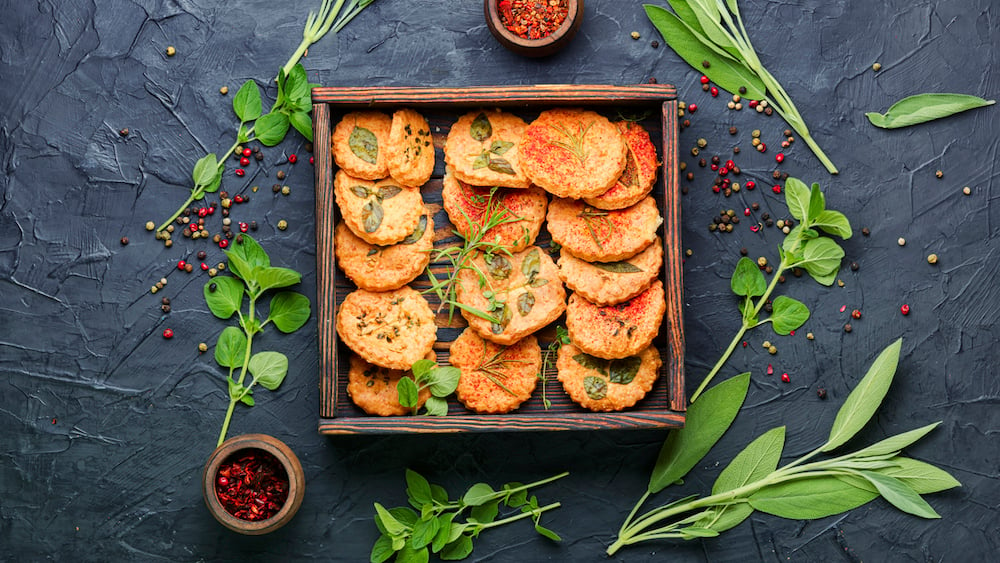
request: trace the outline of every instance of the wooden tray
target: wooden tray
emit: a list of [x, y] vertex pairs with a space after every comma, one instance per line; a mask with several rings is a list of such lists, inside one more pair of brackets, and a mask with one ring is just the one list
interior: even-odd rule
[[[683, 427], [686, 398], [684, 394], [684, 341], [682, 315], [682, 261], [680, 241], [680, 199], [677, 142], [677, 107], [675, 87], [667, 85], [605, 86], [595, 85], [540, 85], [532, 86], [441, 88], [380, 87], [376, 88], [320, 87], [312, 90], [315, 164], [317, 267], [317, 311], [319, 344], [320, 432], [327, 434], [362, 433], [452, 432], [578, 430]], [[441, 204], [441, 185], [444, 169], [443, 148], [450, 126], [463, 114], [477, 107], [503, 107], [530, 122], [541, 110], [557, 106], [587, 107], [610, 118], [641, 115], [663, 163], [653, 194], [663, 214], [664, 267], [661, 274], [666, 292], [667, 309], [659, 335], [654, 342], [664, 360], [659, 379], [648, 395], [634, 407], [618, 413], [594, 413], [569, 401], [556, 377], [553, 358], [546, 385], [546, 397], [552, 402], [549, 410], [543, 407], [540, 382], [532, 397], [513, 413], [501, 415], [477, 415], [452, 399], [447, 417], [411, 416], [383, 417], [367, 415], [353, 404], [346, 392], [349, 349], [337, 339], [334, 316], [344, 297], [356, 287], [336, 266], [333, 234], [339, 215], [333, 191], [334, 166], [330, 143], [333, 127], [345, 112], [368, 108], [390, 112], [400, 107], [410, 107], [422, 113], [430, 123], [437, 156], [433, 178], [421, 188], [424, 202], [434, 211], [436, 248], [457, 242]], [[449, 326], [446, 310], [438, 314], [438, 341], [435, 347], [439, 363], [447, 363], [449, 345], [466, 325], [458, 312]], [[555, 324], [565, 324], [561, 318], [538, 334], [543, 353], [553, 337]], [[430, 286], [425, 274], [409, 285], [419, 291]], [[550, 239], [544, 228], [536, 244], [546, 250]], [[432, 293], [425, 295], [434, 310], [438, 305], [437, 296]], [[431, 264], [432, 268], [444, 269], [442, 264]]]

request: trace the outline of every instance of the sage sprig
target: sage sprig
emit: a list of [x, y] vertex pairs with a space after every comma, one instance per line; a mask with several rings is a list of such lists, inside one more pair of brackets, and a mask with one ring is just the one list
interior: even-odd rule
[[736, 0], [667, 0], [673, 11], [654, 5], [644, 5], [647, 16], [670, 47], [690, 65], [707, 76], [720, 87], [734, 94], [745, 88], [741, 94], [749, 99], [766, 100], [800, 136], [832, 175], [839, 172], [812, 137], [802, 117], [784, 88], [761, 63], [749, 38]]
[[[239, 403], [254, 407], [253, 388], [258, 384], [273, 392], [280, 386], [287, 374], [289, 361], [283, 353], [269, 351], [251, 353], [254, 336], [262, 332], [268, 324], [272, 324], [282, 333], [293, 333], [304, 325], [311, 313], [310, 303], [307, 297], [297, 292], [279, 291], [271, 297], [268, 315], [261, 320], [255, 307], [266, 292], [300, 283], [301, 274], [288, 268], [271, 266], [270, 257], [251, 236], [242, 235], [243, 244], [234, 244], [225, 252], [233, 277], [217, 276], [205, 284], [203, 291], [206, 302], [213, 315], [221, 319], [229, 319], [236, 315], [239, 320], [239, 327], [229, 326], [222, 331], [215, 346], [214, 357], [219, 365], [228, 369], [227, 382], [229, 403], [218, 441], [219, 446], [224, 442], [235, 407]], [[243, 312], [244, 297], [248, 297], [247, 310]], [[248, 372], [253, 378], [245, 384]], [[233, 377], [237, 369], [241, 370], [238, 377]]]
[[820, 461], [808, 461], [821, 453], [832, 451], [857, 434], [871, 419], [884, 398], [897, 368], [902, 341], [898, 340], [883, 350], [838, 412], [825, 444], [778, 469], [785, 439], [786, 427], [776, 427], [760, 436], [739, 453], [718, 476], [708, 497], [689, 496], [637, 516], [639, 509], [650, 496], [684, 477], [704, 457], [733, 421], [745, 399], [749, 383], [748, 372], [708, 389], [702, 400], [688, 408], [685, 427], [672, 432], [663, 446], [645, 493], [628, 516], [606, 552], [611, 556], [624, 546], [652, 540], [714, 537], [746, 520], [754, 511], [800, 520], [820, 518], [852, 510], [880, 496], [901, 511], [925, 518], [940, 517], [921, 495], [950, 489], [961, 484], [945, 471], [934, 466], [902, 455], [902, 451], [937, 427], [938, 422], [885, 439], [861, 450]]
[[906, 97], [895, 103], [883, 115], [876, 112], [869, 112], [865, 114], [871, 123], [877, 127], [889, 129], [899, 128], [926, 122], [946, 117], [969, 110], [995, 104], [995, 100], [986, 100], [973, 95], [942, 93], [927, 93]]
[[[472, 486], [458, 500], [450, 500], [447, 491], [441, 486], [430, 483], [417, 472], [406, 469], [406, 491], [410, 507], [387, 508], [375, 502], [375, 523], [381, 535], [373, 546], [370, 556], [370, 563], [382, 563], [395, 555], [396, 563], [428, 561], [431, 551], [444, 560], [462, 560], [473, 552], [473, 541], [482, 531], [528, 518], [532, 519], [537, 533], [554, 541], [562, 541], [558, 535], [540, 524], [541, 514], [560, 506], [558, 502], [542, 506], [535, 495], [529, 495], [529, 490], [567, 476], [566, 472], [530, 484], [508, 483], [496, 490], [486, 483], [478, 483]], [[500, 518], [501, 507], [512, 509], [513, 513]]]
[[832, 239], [820, 236], [820, 231], [847, 240], [853, 235], [850, 223], [841, 212], [826, 209], [825, 196], [816, 182], [810, 188], [798, 179], [789, 177], [786, 182], [784, 192], [787, 205], [792, 216], [800, 222], [788, 234], [778, 249], [780, 260], [769, 285], [757, 265], [747, 257], [740, 258], [731, 280], [731, 290], [740, 298], [739, 307], [742, 316], [741, 327], [723, 354], [692, 396], [691, 402], [696, 400], [732, 354], [747, 331], [770, 322], [776, 334], [786, 335], [802, 326], [810, 316], [808, 306], [795, 299], [785, 296], [778, 296], [773, 301], [770, 316], [761, 320], [760, 315], [783, 274], [795, 268], [801, 268], [819, 283], [829, 286], [835, 281], [845, 251]]

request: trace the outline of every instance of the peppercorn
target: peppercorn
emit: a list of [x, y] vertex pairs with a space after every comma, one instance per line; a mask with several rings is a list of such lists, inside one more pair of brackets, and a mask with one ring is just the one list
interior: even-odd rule
[[773, 114], [773, 111], [771, 107], [766, 107], [764, 110], [765, 115], [770, 116]]
[[200, 353], [205, 353], [208, 349], [208, 347], [206, 343], [202, 342], [198, 344], [198, 349]]
[[759, 138], [753, 138], [752, 141], [752, 146], [757, 147], [761, 144], [761, 140], [760, 142]]
[[258, 229], [258, 225], [256, 221], [251, 221], [249, 226], [250, 228], [250, 230], [255, 231]]
[[148, 221], [145, 225], [146, 230], [149, 231], [153, 231], [156, 227], [154, 222], [152, 221]]
[[735, 146], [734, 148], [733, 146], [733, 153], [735, 154], [739, 154], [740, 152], [740, 148], [739, 146]]
[[165, 305], [161, 305], [161, 311], [166, 314], [166, 313], [170, 313], [171, 309], [170, 305], [164, 304]]
[[286, 174], [283, 170], [279, 170], [276, 174], [276, 178], [279, 180], [283, 180], [285, 178]]
[[123, 236], [120, 240], [120, 244], [123, 246], [125, 246], [129, 244], [129, 240], [127, 236]]
[[633, 31], [630, 33], [630, 37], [634, 40], [638, 40], [640, 37], [640, 33], [637, 31]]
[[297, 155], [293, 153], [288, 156], [288, 162], [293, 164], [297, 162]]
[[216, 276], [218, 272], [216, 268], [209, 268], [208, 273], [210, 277], [214, 277]]
[[757, 258], [757, 263], [760, 268], [764, 268], [767, 264], [767, 258], [763, 256]]
[[254, 155], [255, 160], [259, 162], [263, 160], [264, 157], [262, 152], [255, 152]]
[[248, 166], [250, 162], [249, 158], [245, 157], [241, 157], [240, 160], [240, 165], [243, 166]]
[[943, 177], [943, 172], [942, 170], [938, 170], [935, 172], [935, 176], [940, 179], [941, 178]]
[[727, 103], [728, 110], [729, 109], [735, 109], [736, 105], [734, 102], [731, 101]]
[[806, 335], [807, 340], [814, 340], [815, 337], [813, 333], [812, 332], [808, 332]]
[[902, 237], [900, 237], [897, 241], [898, 245], [900, 246], [904, 246], [906, 242], [904, 238]]
[[777, 170], [775, 170], [774, 172], [773, 170], [772, 177], [775, 179], [780, 179], [781, 176], [781, 172]]
[[849, 323], [848, 323], [844, 325], [844, 330], [846, 333], [850, 333], [852, 330], [852, 325]]
[[[769, 349], [767, 348], [771, 347], [771, 342], [766, 340], [762, 343], [762, 347], [765, 349]], [[770, 375], [770, 371], [768, 374]]]
[[818, 388], [817, 391], [817, 397], [822, 400], [825, 400], [827, 396], [827, 392], [825, 388]]
[[967, 186], [962, 189], [964, 195], [970, 195], [971, 193], [971, 188]]
[[166, 54], [168, 57], [172, 57], [176, 54], [176, 50], [174, 46], [168, 46], [166, 49]]
[[122, 128], [121, 130], [120, 128], [119, 135], [122, 137], [127, 137], [129, 134], [129, 129], [127, 128]]
[[859, 269], [859, 264], [856, 262], [851, 262], [850, 267], [852, 271], [858, 271]]
[[688, 119], [684, 119], [682, 123], [682, 124], [685, 128], [690, 126], [691, 124], [690, 120]]
[[707, 60], [703, 60], [701, 64], [703, 68], [710, 68], [711, 65], [709, 61]]
[[168, 328], [163, 331], [163, 338], [168, 339], [172, 338], [174, 334], [172, 330]]
[[768, 350], [767, 350], [770, 355], [774, 355], [777, 353], [777, 349], [776, 346], [772, 345], [768, 347]]
[[282, 194], [287, 196], [288, 195], [290, 194], [290, 187], [286, 185], [282, 187], [281, 192]]
[[691, 113], [693, 113], [697, 111], [698, 106], [695, 104], [690, 104], [687, 108], [687, 110]]
[[686, 175], [686, 179], [689, 181], [693, 181], [694, 179], [694, 173], [692, 172], [688, 172]]
[[766, 273], [768, 274], [772, 274], [773, 272], [773, 267], [770, 265], [769, 265], [764, 268]]
[[278, 194], [281, 190], [281, 184], [277, 183], [276, 183], [272, 185], [272, 192]]
[[862, 228], [861, 232], [863, 236], [869, 236], [870, 234], [870, 229], [866, 227]]
[[697, 144], [699, 148], [705, 148], [707, 145], [707, 140], [703, 138], [699, 138], [697, 141]]
[[789, 373], [783, 373], [781, 376], [781, 381], [785, 383], [789, 383], [790, 382], [790, 378], [788, 374]]
[[731, 135], [735, 135], [739, 132], [738, 131], [737, 127], [733, 126], [732, 125], [729, 129], [729, 134]]
[[908, 315], [910, 311], [910, 309], [909, 305], [905, 304], [900, 307], [900, 311], [903, 316]]
[[221, 87], [220, 87], [219, 91], [221, 95], [227, 95], [229, 90], [227, 86], [223, 86]]
[[938, 256], [937, 255], [932, 253], [932, 254], [928, 255], [927, 260], [928, 263], [932, 265], [936, 264], [938, 260]]
[[189, 263], [187, 263], [184, 267], [185, 272], [190, 273], [193, 271], [193, 264]]
[[650, 45], [653, 49], [657, 49], [659, 46], [659, 42], [655, 40], [651, 41]]
[[288, 226], [288, 225], [287, 221], [282, 219], [283, 220], [279, 220], [277, 224], [277, 228], [282, 231], [286, 230]]
[[698, 156], [700, 152], [701, 151], [697, 148], [699, 147], [692, 147], [691, 150], [691, 155], [694, 156]]

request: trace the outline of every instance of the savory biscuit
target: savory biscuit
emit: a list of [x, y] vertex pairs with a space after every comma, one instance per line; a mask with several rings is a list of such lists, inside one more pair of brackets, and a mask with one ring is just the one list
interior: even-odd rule
[[462, 308], [461, 312], [471, 327], [484, 338], [498, 344], [510, 345], [552, 322], [565, 310], [566, 295], [557, 268], [551, 258], [539, 248], [532, 246], [522, 251], [509, 255], [501, 253], [490, 255], [482, 253], [472, 259], [469, 266], [460, 270], [458, 277], [457, 297], [461, 304], [491, 315], [500, 322], [491, 322]]
[[384, 246], [399, 243], [415, 230], [424, 211], [422, 197], [419, 189], [400, 185], [393, 179], [374, 181], [354, 178], [341, 169], [335, 176], [334, 188], [335, 198], [344, 221], [354, 234], [368, 243]]
[[335, 242], [334, 247], [338, 265], [344, 272], [359, 288], [371, 291], [385, 291], [399, 288], [416, 278], [428, 264], [433, 243], [434, 222], [427, 210], [419, 219], [417, 228], [400, 243], [388, 246], [373, 245], [356, 236], [342, 220], [335, 229]]
[[[371, 364], [355, 354], [350, 354], [350, 365], [348, 376], [347, 392], [354, 403], [368, 414], [383, 416], [404, 415], [409, 414], [412, 410], [399, 404], [397, 384], [403, 377], [414, 378], [410, 370], [393, 370]], [[432, 396], [429, 387], [419, 390], [417, 406], [418, 410]], [[436, 355], [432, 350], [424, 358], [436, 362]]]
[[332, 135], [332, 145], [334, 160], [338, 166], [352, 176], [363, 179], [376, 180], [389, 176], [386, 157], [386, 145], [389, 141], [392, 121], [388, 115], [375, 111], [347, 113], [337, 124]]
[[652, 388], [659, 374], [659, 369], [662, 364], [657, 348], [650, 346], [635, 355], [620, 359], [608, 360], [595, 357], [584, 353], [572, 344], [560, 346], [557, 359], [557, 377], [566, 392], [573, 401], [592, 411], [619, 411], [632, 406], [644, 397]]
[[445, 143], [445, 162], [454, 169], [455, 176], [466, 183], [478, 186], [497, 186], [515, 188], [528, 188], [529, 182], [522, 169], [520, 151], [521, 137], [527, 125], [520, 117], [497, 110], [471, 111], [460, 117], [450, 130]]
[[473, 329], [467, 329], [451, 344], [449, 363], [460, 369], [461, 375], [456, 391], [457, 398], [469, 409], [479, 413], [497, 414], [512, 411], [528, 399], [535, 388], [542, 362], [541, 350], [536, 338], [530, 335], [509, 346], [499, 345], [483, 339]]
[[476, 187], [457, 179], [449, 166], [444, 177], [442, 191], [443, 205], [451, 223], [462, 237], [468, 239], [475, 229], [480, 231], [490, 217], [496, 217], [503, 220], [483, 234], [482, 240], [502, 244], [513, 252], [519, 251], [534, 243], [544, 221], [548, 202], [546, 193], [536, 186], [523, 189]]
[[626, 260], [614, 262], [587, 262], [574, 256], [563, 247], [558, 264], [561, 278], [568, 288], [573, 290], [589, 301], [600, 306], [614, 305], [630, 299], [645, 290], [657, 277], [663, 261], [663, 250], [661, 238], [657, 237], [655, 241], [638, 254]]
[[424, 117], [412, 109], [404, 108], [393, 113], [391, 121], [391, 129], [385, 148], [387, 169], [390, 176], [401, 184], [408, 186], [421, 186], [428, 181], [433, 171], [435, 159], [435, 153], [429, 125]]
[[527, 176], [535, 184], [558, 197], [573, 198], [593, 197], [604, 193], [614, 185], [625, 169], [627, 151], [626, 144], [617, 127], [601, 115], [589, 110], [558, 108], [544, 111], [525, 129], [521, 149], [521, 163]]
[[652, 197], [648, 196], [636, 204], [623, 210], [602, 210], [594, 208], [578, 200], [555, 198], [550, 202], [547, 216], [548, 228], [553, 240], [577, 257], [590, 262], [614, 262], [624, 260], [636, 255], [650, 245], [656, 237], [656, 230], [662, 222], [657, 206]]
[[633, 205], [651, 192], [656, 179], [659, 164], [655, 148], [647, 131], [638, 123], [627, 121], [619, 121], [614, 124], [622, 134], [627, 148], [626, 166], [621, 175], [609, 190], [595, 197], [584, 199], [586, 203], [594, 207], [607, 210], [622, 209]]
[[584, 353], [606, 359], [616, 359], [635, 355], [648, 346], [658, 333], [666, 308], [663, 284], [657, 279], [642, 293], [628, 301], [616, 305], [601, 307], [587, 301], [580, 295], [575, 293], [570, 297], [566, 312], [566, 324], [570, 339]]
[[436, 338], [434, 315], [427, 302], [419, 293], [408, 286], [386, 292], [372, 292], [360, 289], [348, 294], [340, 306], [336, 318], [336, 331], [339, 338], [350, 348], [368, 362], [387, 368], [404, 370], [431, 351]]

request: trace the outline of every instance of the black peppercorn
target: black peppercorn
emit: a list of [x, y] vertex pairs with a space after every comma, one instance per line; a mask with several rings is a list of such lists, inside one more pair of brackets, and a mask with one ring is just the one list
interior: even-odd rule
[[703, 68], [710, 68], [711, 65], [709, 60], [703, 60], [701, 64]]
[[251, 221], [249, 226], [252, 231], [256, 231], [258, 229], [258, 225], [256, 221]]
[[852, 271], [858, 271], [859, 268], [859, 264], [856, 262], [851, 262], [850, 267]]
[[738, 129], [734, 126], [729, 127], [729, 131], [730, 135], [735, 135], [738, 133]]
[[648, 79], [648, 83], [651, 84], [657, 84], [657, 80], [655, 77], [651, 77]]
[[870, 230], [866, 227], [861, 230], [863, 236], [869, 236], [870, 234]]
[[170, 305], [164, 304], [165, 305], [161, 305], [161, 311], [164, 313], [170, 313], [171, 309]]
[[277, 183], [274, 183], [272, 187], [272, 192], [275, 193], [279, 193], [281, 190], [281, 184]]
[[702, 90], [707, 92], [708, 90], [709, 92], [710, 88], [709, 84], [703, 84], [702, 86]]
[[747, 90], [745, 86], [740, 86], [738, 90], [738, 91], [741, 95], [746, 94]]
[[683, 186], [681, 189], [682, 196], [687, 194], [689, 190], [687, 186]]
[[712, 164], [719, 164], [720, 162], [720, 158], [718, 155], [714, 155], [711, 159]]
[[740, 254], [743, 256], [747, 256], [748, 254], [748, 250], [746, 247], [742, 247], [740, 250]]
[[699, 161], [699, 166], [701, 167], [705, 167], [707, 166], [707, 162], [705, 158], [701, 158]]
[[775, 179], [780, 179], [781, 176], [781, 172], [779, 170], [775, 170], [774, 172], [773, 170], [772, 177]]
[[761, 219], [766, 221], [770, 219], [770, 217], [769, 213], [765, 212], [761, 214]]
[[848, 333], [849, 333], [852, 331], [852, 327], [850, 323], [848, 323], [844, 325], [844, 331]]
[[825, 388], [818, 388], [817, 391], [817, 397], [822, 400], [825, 400], [827, 396], [827, 392]]
[[124, 128], [119, 131], [119, 135], [122, 137], [127, 137], [129, 134], [129, 130], [128, 128]]
[[769, 301], [765, 303], [764, 308], [765, 312], [769, 314], [773, 312], [773, 307], [772, 303]]
[[767, 265], [765, 268], [765, 272], [768, 274], [772, 274], [773, 272], [773, 268], [771, 265]]
[[653, 49], [657, 49], [659, 46], [659, 42], [655, 40], [651, 41], [650, 45]]
[[260, 161], [262, 161], [264, 157], [263, 153], [258, 151], [254, 155], [255, 160], [259, 162]]
[[735, 154], [739, 154], [740, 150], [740, 147], [736, 146], [734, 147], [733, 148], [733, 153]]
[[286, 177], [286, 173], [282, 170], [279, 170], [276, 174], [276, 176], [278, 180], [282, 180]]
[[208, 288], [210, 292], [215, 292], [217, 289], [217, 284], [213, 282], [209, 284]]
[[122, 246], [128, 245], [129, 241], [128, 237], [124, 236], [119, 240]]

